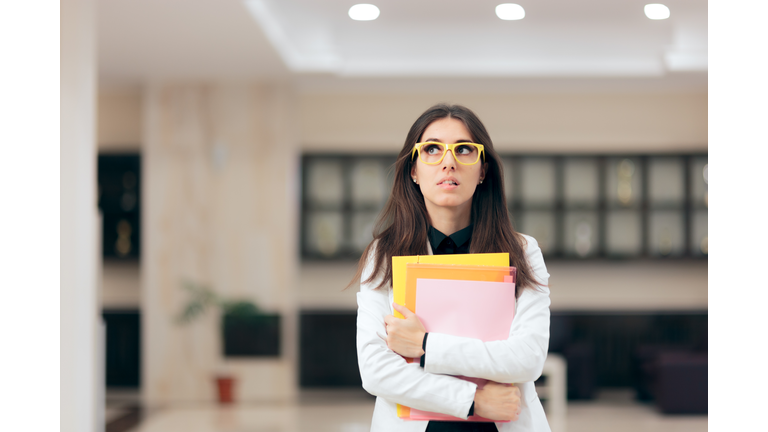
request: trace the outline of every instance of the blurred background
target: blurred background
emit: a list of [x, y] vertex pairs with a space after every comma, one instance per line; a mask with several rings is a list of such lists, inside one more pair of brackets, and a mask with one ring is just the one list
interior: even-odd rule
[[460, 103], [474, 110], [485, 123], [504, 162], [507, 200], [515, 228], [539, 240], [549, 270], [552, 305], [550, 357], [537, 387], [554, 431], [606, 430], [705, 431], [707, 427], [707, 257], [708, 253], [707, 102], [707, 2], [694, 0], [668, 0], [663, 8], [632, 0], [530, 1], [499, 7], [501, 1], [377, 0], [374, 8], [354, 8], [354, 0], [74, 0], [61, 2], [62, 242], [78, 252], [62, 256], [62, 413], [62, 430], [153, 431], [369, 431], [374, 398], [361, 389], [355, 350], [356, 284], [346, 290], [392, 182], [391, 166], [414, 119], [435, 102]]

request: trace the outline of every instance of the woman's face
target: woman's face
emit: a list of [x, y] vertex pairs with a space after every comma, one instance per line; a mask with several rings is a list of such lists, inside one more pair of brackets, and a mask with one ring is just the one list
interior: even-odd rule
[[[423, 195], [428, 212], [432, 215], [437, 211], [452, 210], [462, 213], [467, 212], [471, 209], [472, 198], [476, 188], [485, 175], [487, 165], [482, 159], [474, 165], [462, 165], [457, 162], [452, 152], [448, 151], [440, 164], [429, 165], [417, 158], [410, 175], [418, 184]], [[457, 119], [447, 117], [433, 121], [427, 128], [422, 135], [420, 142], [434, 141], [449, 144], [460, 142], [473, 142], [473, 138], [463, 122]]]

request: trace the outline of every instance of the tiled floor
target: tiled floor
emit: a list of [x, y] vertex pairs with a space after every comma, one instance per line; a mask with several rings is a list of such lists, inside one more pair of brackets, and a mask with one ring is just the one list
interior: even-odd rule
[[[257, 405], [241, 404], [230, 406], [204, 405], [168, 408], [145, 414], [144, 419], [132, 432], [303, 432], [361, 432], [369, 430], [373, 406], [373, 398], [357, 393], [337, 393], [332, 397], [322, 392], [306, 392], [301, 395], [299, 403], [290, 405], [275, 405], [265, 404]], [[639, 404], [633, 401], [631, 391], [602, 391], [596, 400], [569, 403], [565, 425], [552, 425], [555, 432], [707, 432], [707, 416], [669, 416], [658, 413], [652, 405]]]

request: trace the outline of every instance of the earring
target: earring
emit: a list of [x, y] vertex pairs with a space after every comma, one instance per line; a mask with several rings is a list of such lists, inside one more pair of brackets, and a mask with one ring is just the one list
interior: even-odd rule
[[414, 176], [413, 181], [414, 183], [418, 184], [416, 179]]
[[483, 182], [482, 178], [479, 183], [482, 184]]

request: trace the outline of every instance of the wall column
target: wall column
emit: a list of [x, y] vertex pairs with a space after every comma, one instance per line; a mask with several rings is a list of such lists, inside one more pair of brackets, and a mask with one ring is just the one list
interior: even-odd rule
[[60, 48], [61, 52], [60, 71], [60, 329], [60, 431], [73, 432], [104, 430], [101, 421], [101, 384], [99, 350], [96, 350], [97, 326], [99, 326], [96, 287], [98, 267], [98, 225], [96, 191], [95, 103], [96, 97], [95, 30], [95, 9], [93, 0], [73, 0], [60, 3]]
[[[292, 97], [285, 87], [238, 83], [234, 84], [184, 85], [157, 84], [149, 87], [145, 96], [143, 153], [142, 280], [143, 400], [149, 406], [187, 401], [212, 402], [216, 396], [213, 377], [222, 370], [235, 375], [239, 381], [236, 394], [241, 401], [288, 401], [296, 395], [296, 348], [294, 278], [298, 270], [296, 249], [298, 156], [291, 125]], [[182, 326], [174, 323], [188, 295], [181, 287], [183, 280], [204, 284], [230, 299], [249, 298], [266, 311], [279, 312], [283, 317], [282, 355], [278, 358], [260, 358], [241, 360], [225, 360], [222, 355], [218, 313], [210, 313], [193, 323]]]

